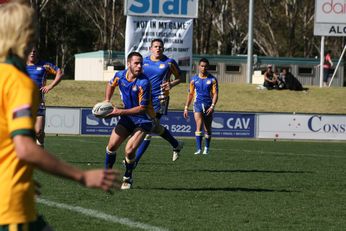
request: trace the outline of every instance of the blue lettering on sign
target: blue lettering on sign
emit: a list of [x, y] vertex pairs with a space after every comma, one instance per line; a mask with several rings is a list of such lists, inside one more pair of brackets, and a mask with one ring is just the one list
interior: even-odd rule
[[163, 1], [162, 7], [160, 10], [160, 0], [134, 0], [135, 2], [128, 9], [134, 13], [142, 14], [146, 13], [151, 14], [158, 14], [162, 13], [168, 15], [187, 15], [188, 11], [188, 1], [190, 0], [167, 0]]
[[132, 4], [129, 8], [129, 10], [136, 13], [143, 13], [147, 12], [150, 6], [149, 0], [137, 0], [135, 1], [142, 5], [139, 6], [134, 4]]
[[[212, 137], [226, 137], [251, 138], [255, 137], [255, 114], [244, 114], [219, 112], [215, 112], [213, 117], [212, 126]], [[161, 117], [161, 124], [171, 132], [175, 136], [195, 136], [196, 126], [195, 122], [193, 118], [193, 113], [191, 112], [189, 116], [190, 118], [186, 121], [182, 116], [183, 112], [175, 112], [169, 111], [168, 115]]]
[[[215, 112], [213, 117], [212, 126], [212, 137], [222, 137], [253, 138], [255, 137], [255, 130], [256, 126], [255, 121], [255, 114], [251, 114], [243, 113], [239, 114], [237, 113]], [[188, 120], [183, 119], [183, 111], [169, 111], [167, 115], [163, 116], [160, 121], [163, 126], [167, 129], [175, 136], [184, 136], [195, 137], [196, 124], [193, 118], [193, 114], [191, 111]], [[117, 124], [120, 118], [116, 117], [104, 119], [97, 118], [92, 114], [91, 109], [82, 109], [81, 130], [81, 134], [104, 135], [110, 135], [113, 129]]]
[[318, 118], [321, 122], [321, 117], [319, 116], [312, 116], [308, 121], [308, 127], [311, 131], [316, 132], [320, 131], [321, 129], [322, 128], [317, 129], [317, 130], [313, 128], [312, 123], [314, 118]]
[[249, 127], [250, 122], [250, 118], [229, 118], [227, 121], [227, 127], [231, 129], [248, 129]]
[[345, 133], [346, 131], [346, 124], [336, 124], [322, 123], [322, 117], [320, 116], [312, 116], [308, 121], [308, 128], [313, 132], [319, 132], [321, 131], [325, 133]]
[[103, 135], [110, 135], [113, 129], [117, 124], [119, 120], [119, 118], [118, 117], [114, 117], [105, 119], [106, 118], [97, 118], [92, 114], [91, 109], [82, 109], [81, 132], [81, 134]]

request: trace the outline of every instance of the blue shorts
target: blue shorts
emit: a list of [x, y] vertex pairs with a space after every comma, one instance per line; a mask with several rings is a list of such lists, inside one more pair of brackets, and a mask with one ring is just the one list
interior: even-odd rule
[[157, 97], [155, 99], [153, 96], [152, 102], [155, 113], [163, 115], [167, 115], [169, 103], [169, 97], [168, 95], [164, 101], [160, 101]]
[[37, 116], [45, 116], [46, 111], [45, 100], [45, 95], [40, 91], [39, 90], [40, 98], [40, 102], [39, 107], [37, 112]]
[[211, 103], [205, 103], [195, 102], [194, 104], [193, 111], [196, 112], [202, 113], [206, 113], [206, 112], [209, 108], [211, 105]]
[[145, 119], [142, 120], [138, 119], [134, 120], [132, 119], [128, 116], [121, 116], [119, 122], [118, 120], [118, 125], [121, 125], [126, 128], [129, 132], [129, 133], [133, 133], [133, 131], [137, 128], [141, 128], [145, 131], [149, 133], [151, 130], [153, 126], [153, 125], [152, 121]]
[[37, 116], [45, 116], [46, 112], [46, 108], [44, 103], [41, 103], [39, 106], [37, 113]]

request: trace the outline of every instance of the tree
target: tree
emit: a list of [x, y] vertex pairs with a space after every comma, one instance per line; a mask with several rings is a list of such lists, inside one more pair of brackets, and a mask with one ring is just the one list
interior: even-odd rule
[[[97, 1], [89, 0], [79, 0], [73, 2], [83, 13], [91, 22], [93, 26], [95, 26], [98, 32], [98, 40], [96, 44], [98, 49], [107, 50], [124, 47], [119, 41], [123, 41], [125, 38], [123, 31], [125, 26], [125, 18], [123, 15], [123, 6], [122, 1], [110, 0]], [[120, 38], [119, 40], [116, 38]]]
[[[98, 50], [113, 50], [124, 51], [126, 18], [123, 13], [123, 0], [67, 0], [63, 1], [53, 0], [29, 0], [32, 5], [37, 11], [40, 28], [40, 35], [39, 48], [41, 55], [57, 64], [65, 69], [65, 73], [72, 75], [74, 68], [74, 54]], [[314, 1], [308, 0], [256, 0], [255, 4], [254, 27], [254, 54], [268, 56], [311, 57], [319, 56], [320, 38], [313, 35], [314, 15]], [[199, 54], [219, 54], [226, 55], [247, 54], [248, 8], [249, 1], [223, 0], [199, 0], [199, 17], [194, 20], [193, 52]], [[335, 37], [326, 37], [326, 46], [336, 56], [340, 53], [346, 40]]]

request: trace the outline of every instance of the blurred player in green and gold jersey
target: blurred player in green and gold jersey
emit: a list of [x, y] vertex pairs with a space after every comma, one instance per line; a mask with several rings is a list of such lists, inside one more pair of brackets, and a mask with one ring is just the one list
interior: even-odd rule
[[59, 160], [44, 150], [35, 143], [34, 125], [39, 102], [38, 90], [34, 82], [26, 75], [25, 62], [37, 34], [35, 15], [34, 11], [27, 5], [15, 1], [0, 4], [0, 129], [0, 231], [7, 230], [25, 230], [32, 231], [51, 230], [42, 217], [38, 216], [35, 206], [35, 185], [33, 179], [34, 167], [49, 173], [76, 181], [87, 187], [94, 188], [100, 188], [107, 191], [113, 187], [120, 188], [119, 174], [117, 171], [100, 169], [83, 171]]

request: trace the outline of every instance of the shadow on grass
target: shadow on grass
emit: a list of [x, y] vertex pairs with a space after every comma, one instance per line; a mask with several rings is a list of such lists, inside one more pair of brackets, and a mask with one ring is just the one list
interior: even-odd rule
[[276, 170], [264, 170], [252, 169], [248, 170], [238, 169], [231, 170], [233, 169], [216, 169], [218, 170], [212, 169], [204, 169], [200, 170], [197, 170], [202, 172], [219, 173], [256, 173], [280, 173], [299, 174], [310, 173], [314, 173], [311, 171], [294, 171]]
[[200, 191], [206, 191], [204, 192], [211, 191], [219, 191], [238, 192], [272, 192], [277, 193], [275, 192], [282, 193], [286, 193], [301, 192], [299, 191], [295, 191], [283, 189], [272, 189], [252, 188], [232, 187], [231, 187], [211, 188], [213, 187], [197, 188], [162, 188], [164, 187], [156, 188], [141, 188], [139, 187], [135, 189], [139, 189], [151, 190], [168, 191], [193, 191], [191, 192]]

